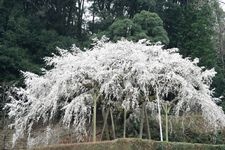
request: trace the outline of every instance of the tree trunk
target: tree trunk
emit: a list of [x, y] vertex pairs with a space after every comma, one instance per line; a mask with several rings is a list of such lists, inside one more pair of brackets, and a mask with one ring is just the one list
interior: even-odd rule
[[123, 138], [126, 138], [126, 110], [124, 108], [124, 125]]
[[168, 137], [169, 139], [168, 131], [169, 127], [168, 129], [168, 115], [170, 111], [171, 107], [169, 105], [169, 108], [167, 103], [166, 103], [163, 108], [165, 113], [165, 117], [166, 127], [166, 142], [170, 141], [169, 140]]
[[156, 91], [157, 101], [158, 113], [158, 117], [160, 132], [160, 141], [163, 141], [163, 137], [162, 128], [161, 115], [160, 101], [158, 93], [158, 91]]
[[166, 103], [165, 108], [165, 113], [166, 117], [165, 115], [166, 123], [166, 142], [168, 142], [168, 108]]
[[[2, 114], [3, 114], [2, 118], [3, 116], [2, 120], [3, 118], [2, 123], [3, 137], [2, 149], [4, 150], [6, 145], [6, 140], [7, 128], [7, 126], [5, 130], [6, 122], [6, 113], [5, 109], [2, 109]], [[3, 106], [5, 106], [6, 100], [5, 91], [6, 93], [6, 85], [4, 81], [2, 86], [3, 90], [2, 97]]]
[[145, 102], [142, 103], [141, 116], [140, 129], [139, 134], [139, 138], [141, 138], [142, 140], [143, 132], [144, 116], [144, 112]]
[[148, 139], [151, 139], [151, 136], [149, 123], [147, 111], [146, 106], [144, 111], [145, 111], [146, 124], [148, 136]]
[[224, 58], [224, 43], [223, 45], [224, 40], [223, 35], [223, 31], [221, 25], [221, 23], [219, 23], [219, 32], [220, 30], [219, 37], [219, 42], [220, 56], [222, 64], [223, 70], [225, 70], [225, 66], [223, 65], [225, 65]]
[[91, 31], [92, 29], [92, 34], [94, 34], [94, 30], [95, 18], [95, 9], [96, 5], [95, 7], [96, 3], [95, 0], [93, 2], [93, 8], [92, 12], [93, 10], [92, 15], [92, 26]]
[[110, 107], [110, 113], [112, 126], [113, 139], [116, 139], [115, 130], [114, 121], [112, 111]]
[[224, 41], [224, 34], [225, 28], [223, 23], [221, 19], [222, 19], [221, 16], [222, 18], [220, 11], [218, 10], [216, 11], [215, 12], [216, 17], [216, 21], [218, 24], [218, 45], [217, 56], [220, 60], [221, 58], [221, 60], [223, 71], [225, 70], [224, 53], [225, 49], [224, 48], [224, 43], [223, 45]]
[[83, 21], [84, 7], [84, 0], [78, 0], [78, 5], [77, 20], [77, 36], [79, 40], [81, 40], [82, 34], [82, 26], [83, 22], [81, 21]]
[[94, 95], [94, 100], [93, 113], [93, 142], [96, 142], [96, 119], [97, 105], [97, 97], [98, 96]]
[[[106, 114], [104, 114], [105, 112], [103, 109], [103, 113], [101, 114], [103, 114], [103, 118], [104, 122], [103, 127], [101, 134], [101, 140], [102, 140], [105, 129], [106, 127], [107, 129], [107, 121], [109, 113], [109, 109], [107, 109]], [[107, 136], [107, 140], [109, 140], [109, 133]]]

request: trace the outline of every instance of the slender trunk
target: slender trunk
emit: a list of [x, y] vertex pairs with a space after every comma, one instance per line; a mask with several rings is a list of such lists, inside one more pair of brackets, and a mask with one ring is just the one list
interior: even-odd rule
[[73, 134], [70, 127], [69, 130], [70, 143], [73, 143], [73, 137], [72, 136]]
[[93, 111], [93, 142], [96, 142], [96, 119], [97, 105], [97, 97], [95, 94], [94, 98], [94, 102]]
[[110, 140], [110, 135], [108, 125], [108, 123], [106, 123], [105, 131], [106, 133], [106, 139], [109, 140]]
[[169, 136], [168, 131], [169, 129], [168, 124], [169, 118], [168, 120], [168, 115], [170, 111], [171, 107], [167, 105], [169, 104], [166, 103], [163, 108], [165, 113], [165, 117], [166, 127], [166, 142], [170, 141], [169, 140]]
[[165, 115], [166, 123], [166, 142], [168, 142], [168, 108], [166, 103], [165, 106], [165, 113], [166, 117]]
[[141, 116], [140, 129], [139, 134], [139, 138], [142, 138], [143, 134], [143, 130], [144, 118], [144, 112], [145, 102], [142, 103]]
[[221, 23], [219, 23], [219, 28], [220, 32], [219, 35], [219, 39], [220, 49], [219, 47], [220, 51], [220, 56], [222, 64], [223, 70], [225, 70], [225, 66], [223, 65], [225, 65], [224, 58], [224, 46], [223, 41], [224, 43], [223, 35], [222, 26], [221, 28]]
[[6, 86], [4, 81], [2, 86], [3, 90], [2, 97], [3, 107], [2, 112], [3, 116], [2, 127], [4, 129], [6, 118], [6, 112], [4, 108], [6, 101], [5, 97], [7, 96], [5, 96], [6, 90]]
[[149, 123], [147, 111], [146, 106], [144, 111], [145, 111], [146, 124], [147, 130], [148, 138], [151, 139], [151, 136]]
[[[2, 127], [3, 133], [3, 142], [2, 146], [3, 150], [5, 149], [6, 143], [7, 128], [7, 126], [5, 129], [6, 123], [6, 113], [5, 109], [2, 109], [3, 113], [2, 111], [3, 115]], [[2, 89], [3, 87], [3, 91], [2, 95], [3, 94], [2, 98], [3, 104], [3, 108], [5, 105], [6, 101], [5, 96], [6, 98], [5, 94], [6, 90], [6, 86], [4, 82], [3, 81]]]
[[116, 139], [115, 130], [114, 121], [112, 111], [110, 107], [110, 113], [112, 126], [113, 139]]
[[126, 110], [124, 108], [124, 125], [123, 138], [126, 138]]
[[[88, 133], [90, 133], [87, 135], [91, 135], [92, 132], [93, 134], [93, 121], [91, 125]], [[90, 142], [94, 139], [93, 138], [92, 136], [88, 136], [88, 142]]]
[[[106, 127], [107, 125], [107, 121], [109, 113], [109, 109], [108, 108], [105, 115], [104, 113], [106, 112], [103, 111], [103, 117], [104, 121], [103, 128], [101, 134], [101, 141]], [[107, 137], [108, 141], [109, 139], [109, 134]]]
[[216, 12], [216, 20], [218, 24], [219, 29], [218, 38], [219, 43], [218, 47], [219, 46], [217, 54], [217, 57], [221, 59], [221, 60], [223, 71], [225, 70], [225, 66], [223, 65], [225, 65], [224, 58], [224, 46], [223, 41], [224, 43], [224, 29], [222, 21], [221, 23], [221, 18], [220, 13], [219, 15], [217, 10]]
[[3, 127], [3, 139], [2, 137], [3, 141], [3, 145], [2, 143], [3, 150], [5, 150], [5, 149], [7, 145], [8, 129], [8, 121], [5, 120], [4, 125], [6, 127]]
[[78, 8], [77, 23], [77, 35], [80, 40], [81, 40], [82, 34], [82, 27], [83, 21], [84, 7], [84, 0], [78, 0]]
[[92, 35], [94, 33], [94, 29], [95, 17], [95, 0], [94, 0], [93, 4], [93, 8], [92, 12], [93, 10], [92, 15]]
[[[70, 6], [68, 14], [68, 17], [66, 21], [66, 25], [64, 25], [66, 28], [66, 33], [67, 35], [70, 31], [71, 33], [71, 20], [73, 19], [72, 16], [73, 11], [72, 13], [73, 9], [73, 4], [74, 6], [73, 2]], [[72, 24], [72, 26], [73, 26], [73, 25]]]
[[158, 113], [158, 117], [160, 132], [160, 141], [163, 141], [163, 137], [162, 128], [161, 115], [160, 101], [158, 93], [158, 91], [156, 91], [157, 101]]

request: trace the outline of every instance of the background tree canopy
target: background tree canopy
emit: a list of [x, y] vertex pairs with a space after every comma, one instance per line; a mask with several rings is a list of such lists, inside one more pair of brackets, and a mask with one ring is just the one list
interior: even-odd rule
[[40, 68], [44, 65], [43, 57], [52, 55], [55, 51], [56, 46], [63, 48], [68, 48], [74, 43], [81, 48], [90, 47], [91, 39], [96, 36], [99, 37], [106, 34], [111, 40], [116, 41], [122, 37], [126, 37], [127, 39], [136, 41], [142, 38], [146, 38], [153, 42], [161, 41], [167, 48], [176, 47], [180, 48], [180, 53], [185, 57], [200, 58], [200, 65], [204, 65], [208, 68], [215, 68], [217, 72], [213, 85], [216, 89], [216, 96], [225, 95], [225, 78], [224, 74], [225, 70], [224, 56], [225, 52], [224, 46], [225, 42], [224, 37], [224, 13], [219, 6], [218, 1], [214, 0], [207, 1], [189, 0], [116, 0], [44, 0], [0, 0], [0, 82], [20, 81], [21, 77], [20, 70], [29, 71], [40, 74], [41, 72]]

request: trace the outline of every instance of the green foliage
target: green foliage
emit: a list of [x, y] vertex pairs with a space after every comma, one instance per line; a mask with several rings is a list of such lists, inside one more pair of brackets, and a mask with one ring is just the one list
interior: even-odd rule
[[167, 36], [167, 33], [163, 27], [163, 22], [159, 16], [155, 13], [153, 13], [146, 11], [141, 11], [141, 12], [135, 15], [133, 19], [136, 24], [140, 25], [145, 34], [151, 38], [153, 42], [157, 42], [160, 41], [165, 44], [168, 44], [169, 42], [169, 40]]
[[214, 42], [212, 39], [214, 32], [214, 25], [215, 19], [214, 21], [212, 9], [209, 4], [205, 4], [199, 9], [195, 8], [193, 4], [189, 4], [185, 7], [180, 6], [179, 4], [169, 1], [163, 5], [168, 8], [163, 12], [158, 12], [164, 21], [166, 25], [165, 27], [168, 33], [171, 43], [170, 41], [169, 47], [178, 47], [181, 53], [186, 57], [190, 57], [194, 58], [196, 57], [200, 58], [201, 65], [205, 65], [210, 68], [215, 66], [216, 58], [215, 56], [216, 52]]
[[[184, 54], [194, 57], [197, 57], [201, 59], [200, 63], [211, 68], [215, 66], [216, 60], [216, 52], [214, 48], [214, 41], [212, 41], [212, 37], [214, 33], [213, 24], [213, 19], [212, 15], [213, 15], [212, 11], [208, 5], [204, 5], [201, 9], [200, 11], [193, 9], [190, 5], [184, 13], [186, 20], [185, 24], [187, 28], [184, 31], [183, 36], [184, 34], [186, 35], [183, 42], [184, 43], [182, 49]], [[190, 14], [194, 14], [191, 18]], [[188, 26], [189, 28], [190, 30], [188, 30]], [[191, 29], [192, 32], [190, 32]]]
[[2, 20], [0, 24], [0, 72], [1, 76], [0, 77], [0, 81], [5, 81], [18, 80], [20, 77], [20, 70], [26, 71], [28, 70], [37, 73], [41, 73], [40, 68], [43, 64], [43, 57], [48, 56], [55, 52], [56, 46], [63, 48], [67, 48], [71, 46], [72, 43], [75, 43], [75, 40], [72, 38], [59, 35], [56, 31], [52, 30], [47, 30], [41, 26], [42, 22], [35, 17], [34, 18], [26, 16], [25, 12], [22, 9], [22, 4], [19, 2], [14, 5], [8, 2], [4, 1], [3, 6], [0, 8], [0, 12], [3, 14], [0, 18]]
[[133, 18], [134, 15], [141, 12], [143, 10], [150, 11], [154, 11], [156, 3], [156, 0], [117, 0], [106, 0], [102, 1], [98, 0], [91, 0], [94, 4], [93, 8], [94, 13], [98, 14], [100, 17], [105, 19], [108, 17], [106, 16], [111, 16], [113, 18], [118, 18], [123, 17], [125, 16], [129, 18]]
[[40, 66], [31, 63], [31, 62], [29, 59], [29, 58], [26, 53], [26, 50], [21, 48], [15, 47], [1, 47], [0, 50], [0, 64], [1, 75], [0, 80], [4, 80], [8, 81], [13, 80], [17, 80], [20, 74], [19, 70], [28, 70], [32, 71], [36, 73], [40, 72]]
[[137, 40], [142, 39], [144, 38], [149, 40], [153, 42], [157, 42], [160, 41], [165, 44], [169, 44], [169, 40], [167, 36], [167, 32], [164, 30], [163, 26], [163, 22], [159, 16], [156, 13], [152, 13], [147, 11], [141, 11], [141, 12], [135, 15], [133, 19], [128, 19], [128, 18], [116, 20], [109, 28], [108, 32], [103, 32], [108, 36], [114, 41], [115, 41], [122, 38], [120, 37], [124, 37], [130, 40], [139, 41]]
[[116, 20], [109, 28], [109, 37], [114, 41], [121, 39], [121, 37], [123, 37], [127, 38], [131, 40], [134, 39], [132, 40], [137, 40], [135, 36], [141, 32], [141, 27], [138, 25], [133, 23], [133, 21], [129, 19], [118, 19], [120, 20]]

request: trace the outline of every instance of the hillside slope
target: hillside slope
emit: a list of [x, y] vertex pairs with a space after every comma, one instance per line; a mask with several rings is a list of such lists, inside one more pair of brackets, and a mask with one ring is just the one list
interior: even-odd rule
[[162, 142], [149, 140], [133, 139], [117, 139], [117, 140], [101, 142], [91, 143], [71, 144], [66, 144], [49, 146], [47, 147], [37, 148], [34, 150], [91, 150], [139, 150], [223, 150], [225, 149], [225, 145], [218, 145], [198, 144], [185, 143], [167, 142]]

